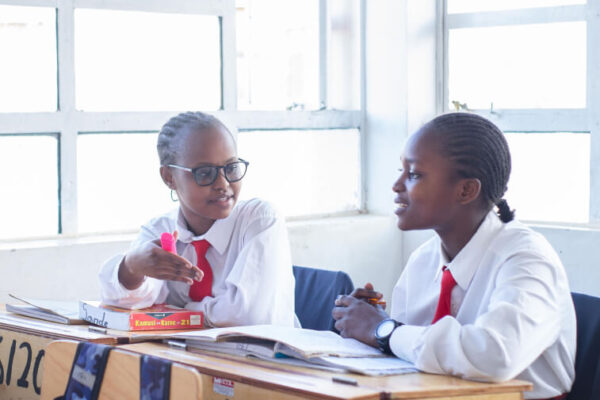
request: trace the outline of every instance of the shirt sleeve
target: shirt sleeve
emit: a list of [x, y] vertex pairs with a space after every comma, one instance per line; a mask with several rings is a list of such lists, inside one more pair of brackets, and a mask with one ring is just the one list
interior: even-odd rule
[[460, 377], [490, 381], [502, 381], [514, 378], [535, 361], [558, 338], [560, 331], [560, 316], [557, 294], [558, 271], [554, 263], [543, 256], [523, 251], [507, 259], [496, 276], [494, 288], [487, 308], [476, 318], [473, 324], [461, 325], [453, 316], [447, 316], [430, 326], [400, 326], [393, 334], [390, 341], [391, 350], [398, 356], [413, 362], [417, 368], [425, 372], [456, 375]]
[[[146, 277], [140, 287], [130, 290], [124, 287], [120, 282], [118, 276], [119, 268], [124, 257], [124, 254], [118, 254], [105, 262], [101, 269], [99, 274], [101, 297], [101, 301], [106, 304], [129, 309], [149, 307], [156, 303], [161, 303], [165, 301], [168, 294], [168, 290], [164, 281], [154, 278]], [[158, 237], [149, 226], [144, 226], [141, 231], [137, 239], [131, 244], [130, 249], [132, 249]]]
[[208, 324], [214, 327], [259, 324], [270, 324], [294, 326], [294, 282], [287, 231], [284, 220], [273, 212], [257, 216], [247, 225], [242, 246], [231, 270], [225, 281], [225, 289], [214, 297], [206, 297], [201, 302], [189, 302], [185, 308], [203, 311]]

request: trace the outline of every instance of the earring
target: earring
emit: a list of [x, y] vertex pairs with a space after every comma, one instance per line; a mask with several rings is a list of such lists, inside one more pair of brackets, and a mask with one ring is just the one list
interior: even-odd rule
[[173, 202], [177, 202], [178, 200], [178, 199], [175, 195], [174, 197], [174, 193], [177, 193], [172, 189], [171, 188], [170, 195], [171, 199]]

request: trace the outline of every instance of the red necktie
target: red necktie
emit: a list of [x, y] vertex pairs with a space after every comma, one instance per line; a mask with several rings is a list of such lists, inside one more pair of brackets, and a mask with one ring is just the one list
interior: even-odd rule
[[192, 241], [195, 248], [197, 256], [197, 266], [204, 274], [203, 279], [200, 281], [194, 280], [193, 284], [190, 286], [189, 295], [192, 301], [201, 301], [204, 297], [212, 295], [212, 286], [213, 276], [212, 269], [206, 258], [206, 253], [211, 244], [206, 240]]
[[441, 289], [438, 304], [432, 323], [433, 324], [443, 317], [451, 314], [451, 293], [456, 283], [449, 269], [445, 265], [443, 268], [443, 274], [441, 284]]

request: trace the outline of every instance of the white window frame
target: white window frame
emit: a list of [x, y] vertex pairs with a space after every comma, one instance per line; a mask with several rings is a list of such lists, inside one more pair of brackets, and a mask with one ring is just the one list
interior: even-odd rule
[[600, 0], [587, 0], [587, 4], [499, 11], [447, 14], [447, 0], [438, 0], [438, 23], [437, 94], [437, 112], [449, 112], [448, 75], [448, 38], [450, 29], [550, 23], [573, 21], [585, 21], [587, 25], [587, 68], [586, 85], [587, 95], [586, 108], [580, 109], [513, 109], [491, 110], [478, 109], [473, 111], [493, 121], [503, 130], [509, 132], [589, 132], [591, 144], [590, 149], [590, 200], [589, 225], [597, 225], [600, 220], [600, 47], [595, 42], [600, 36]]
[[358, 129], [361, 143], [359, 163], [361, 167], [359, 208], [356, 213], [365, 211], [364, 158], [364, 136], [362, 129], [365, 119], [365, 0], [361, 0], [360, 34], [361, 84], [361, 110], [335, 110], [327, 108], [327, 37], [328, 27], [327, 0], [319, 0], [319, 93], [323, 109], [314, 111], [238, 111], [237, 106], [235, 16], [235, 0], [9, 0], [0, 0], [0, 5], [51, 7], [57, 11], [58, 112], [0, 113], [0, 134], [29, 134], [57, 132], [59, 141], [59, 184], [60, 189], [59, 234], [78, 235], [77, 162], [77, 142], [79, 133], [158, 131], [164, 122], [173, 116], [174, 112], [89, 112], [77, 111], [75, 107], [74, 22], [74, 9], [81, 8], [142, 11], [165, 13], [182, 13], [217, 16], [221, 19], [222, 77], [222, 109], [212, 114], [233, 123], [239, 130], [286, 129]]

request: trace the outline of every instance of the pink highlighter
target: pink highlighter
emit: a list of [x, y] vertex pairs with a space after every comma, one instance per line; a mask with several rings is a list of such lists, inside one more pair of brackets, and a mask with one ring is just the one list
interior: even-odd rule
[[161, 239], [160, 237], [161, 245], [162, 249], [171, 253], [176, 254], [177, 255], [174, 236], [170, 233], [166, 232], [161, 234]]

